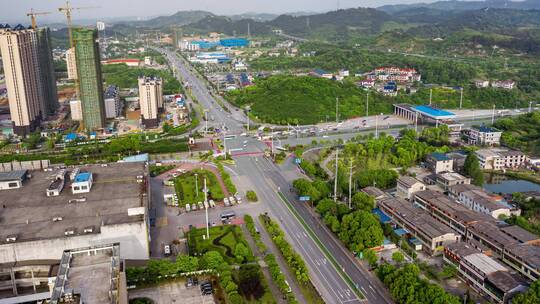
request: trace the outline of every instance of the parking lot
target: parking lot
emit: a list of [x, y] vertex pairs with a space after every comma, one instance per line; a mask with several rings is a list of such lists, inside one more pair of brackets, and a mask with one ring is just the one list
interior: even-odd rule
[[152, 300], [157, 304], [181, 303], [184, 304], [212, 304], [216, 302], [212, 295], [202, 295], [199, 286], [186, 287], [186, 286], [184, 281], [177, 281], [164, 284], [154, 287], [139, 289], [129, 290], [128, 295], [130, 300], [137, 298], [148, 298]]

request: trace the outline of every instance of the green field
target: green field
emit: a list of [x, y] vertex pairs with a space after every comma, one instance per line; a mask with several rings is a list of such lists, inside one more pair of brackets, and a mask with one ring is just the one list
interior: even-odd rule
[[[208, 195], [208, 199], [212, 199], [218, 201], [224, 199], [224, 194], [215, 174], [207, 170], [193, 170], [176, 178], [174, 182], [175, 186], [175, 190], [179, 199], [180, 203], [187, 204], [187, 203], [191, 204], [204, 201], [204, 178], [206, 178], [207, 183], [207, 187], [209, 191]], [[198, 195], [196, 194], [198, 189]], [[197, 174], [197, 177], [194, 175]]]
[[247, 262], [251, 262], [255, 260], [253, 254], [249, 248], [249, 245], [245, 239], [239, 226], [233, 225], [224, 225], [222, 226], [210, 227], [210, 239], [203, 239], [206, 235], [206, 229], [192, 229], [188, 234], [188, 242], [191, 254], [194, 255], [202, 255], [208, 251], [218, 251], [229, 264], [236, 264], [235, 249], [238, 244], [243, 244], [248, 250]]

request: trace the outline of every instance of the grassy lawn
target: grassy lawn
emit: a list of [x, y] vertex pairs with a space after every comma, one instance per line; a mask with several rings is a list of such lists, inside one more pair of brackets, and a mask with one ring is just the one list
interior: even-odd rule
[[[217, 200], [221, 200], [224, 198], [224, 194], [215, 174], [207, 170], [194, 170], [175, 178], [175, 190], [181, 203], [184, 204], [188, 203], [193, 204], [204, 200], [204, 179], [206, 176], [207, 186], [209, 190], [209, 199]], [[197, 193], [197, 187], [198, 189], [198, 196]], [[194, 175], [197, 174], [197, 177]]]
[[229, 264], [237, 264], [234, 254], [234, 250], [239, 242], [245, 245], [249, 251], [249, 255], [247, 259], [248, 263], [254, 261], [255, 259], [243, 234], [239, 226], [231, 225], [225, 225], [223, 226], [210, 227], [210, 239], [202, 239], [206, 234], [206, 229], [192, 229], [188, 234], [190, 252], [194, 255], [202, 255], [208, 251], [219, 251], [221, 254]]

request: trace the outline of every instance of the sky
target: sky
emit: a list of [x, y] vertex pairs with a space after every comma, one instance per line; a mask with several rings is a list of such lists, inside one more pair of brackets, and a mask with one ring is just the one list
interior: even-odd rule
[[[423, 2], [433, 2], [430, 0], [73, 0], [70, 4], [74, 7], [98, 7], [91, 9], [79, 10], [73, 13], [73, 19], [90, 19], [120, 17], [134, 17], [149, 18], [161, 15], [170, 15], [180, 10], [203, 10], [224, 15], [239, 14], [247, 12], [272, 13], [280, 13], [305, 11], [312, 12], [320, 12], [334, 10], [338, 7], [338, 2], [340, 8], [363, 7], [375, 7], [387, 4], [401, 4]], [[36, 11], [53, 13], [38, 17], [41, 22], [47, 22], [64, 21], [63, 15], [58, 12], [58, 7], [65, 5], [65, 1], [61, 0], [0, 0], [0, 23], [28, 20], [25, 14], [32, 8]]]

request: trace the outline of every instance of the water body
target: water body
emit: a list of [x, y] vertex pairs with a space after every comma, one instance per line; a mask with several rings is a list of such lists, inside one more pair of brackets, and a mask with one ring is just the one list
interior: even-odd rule
[[495, 193], [511, 194], [517, 192], [540, 191], [540, 184], [539, 184], [525, 180], [517, 179], [510, 178], [502, 175], [494, 175], [496, 174], [486, 176], [486, 182], [483, 186], [485, 190]]

